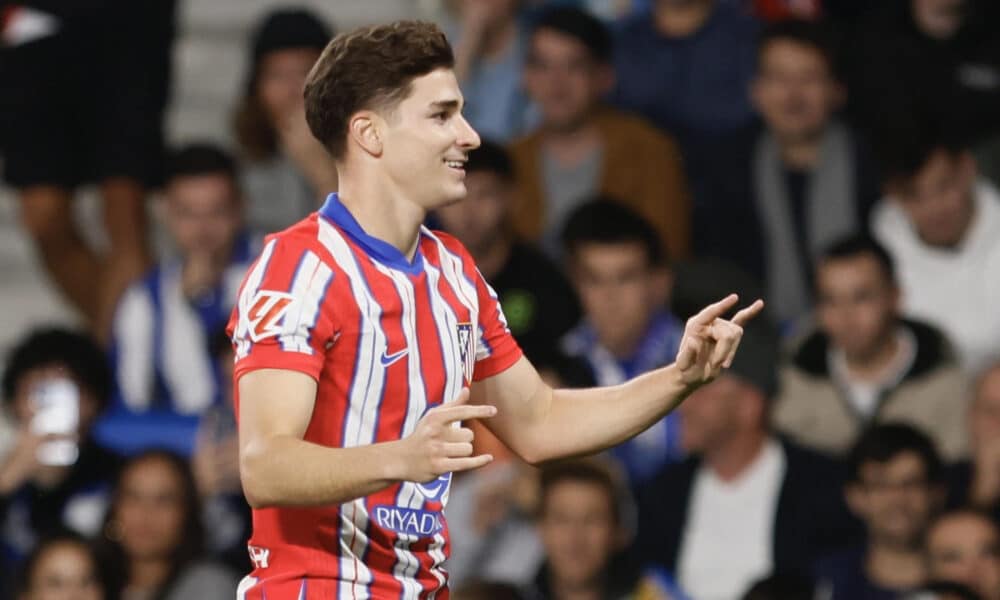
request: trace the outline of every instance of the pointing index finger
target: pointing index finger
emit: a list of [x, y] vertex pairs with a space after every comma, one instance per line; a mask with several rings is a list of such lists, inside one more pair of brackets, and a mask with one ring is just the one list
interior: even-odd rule
[[751, 305], [741, 310], [733, 317], [732, 322], [737, 325], [742, 326], [762, 311], [764, 304], [763, 300], [758, 299]]
[[735, 305], [739, 297], [735, 294], [731, 294], [725, 298], [702, 309], [693, 319], [694, 323], [706, 326], [711, 324], [716, 318], [720, 318], [730, 309]]

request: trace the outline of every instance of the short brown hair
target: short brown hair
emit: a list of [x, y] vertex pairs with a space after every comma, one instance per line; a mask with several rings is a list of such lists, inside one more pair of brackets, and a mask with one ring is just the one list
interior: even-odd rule
[[592, 458], [574, 459], [548, 464], [541, 469], [540, 476], [540, 492], [539, 515], [543, 517], [547, 508], [548, 496], [556, 485], [568, 481], [594, 485], [602, 489], [607, 496], [612, 515], [618, 525], [623, 522], [622, 507], [623, 502], [621, 485], [612, 466], [599, 458]]
[[363, 28], [337, 36], [327, 46], [307, 77], [305, 88], [306, 119], [313, 134], [327, 149], [335, 159], [342, 159], [346, 150], [346, 140], [349, 118], [357, 111], [366, 108], [389, 110], [410, 94], [412, 80], [440, 68], [452, 68], [454, 64], [453, 52], [443, 32], [435, 24], [415, 21], [400, 21], [389, 24]]

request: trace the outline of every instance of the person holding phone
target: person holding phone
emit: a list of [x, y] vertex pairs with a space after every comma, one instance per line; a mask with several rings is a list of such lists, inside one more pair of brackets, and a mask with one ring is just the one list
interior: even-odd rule
[[2, 383], [3, 407], [17, 429], [12, 446], [0, 460], [0, 528], [4, 533], [0, 543], [0, 573], [9, 573], [32, 549], [39, 539], [54, 530], [63, 528], [91, 536], [99, 530], [107, 500], [107, 491], [117, 472], [119, 457], [93, 441], [90, 434], [92, 423], [105, 406], [111, 390], [111, 377], [104, 353], [92, 338], [70, 330], [47, 328], [32, 331], [14, 347], [5, 366]]

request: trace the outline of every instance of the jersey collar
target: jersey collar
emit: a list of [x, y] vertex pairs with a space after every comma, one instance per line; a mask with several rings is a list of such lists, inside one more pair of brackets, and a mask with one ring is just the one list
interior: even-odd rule
[[355, 218], [339, 199], [337, 193], [330, 193], [320, 210], [319, 214], [336, 225], [345, 233], [371, 257], [388, 267], [415, 275], [423, 270], [423, 260], [419, 245], [411, 263], [404, 254], [387, 242], [369, 235], [362, 228]]

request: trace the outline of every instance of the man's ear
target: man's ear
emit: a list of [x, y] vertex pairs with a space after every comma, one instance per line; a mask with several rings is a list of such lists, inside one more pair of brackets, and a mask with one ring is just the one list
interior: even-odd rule
[[600, 63], [596, 66], [597, 86], [602, 98], [610, 94], [616, 84], [616, 75], [613, 66], [609, 63]]
[[360, 111], [352, 116], [349, 122], [348, 136], [350, 141], [354, 143], [367, 154], [377, 157], [382, 155], [383, 149], [382, 129], [385, 125], [384, 120], [372, 111]]

